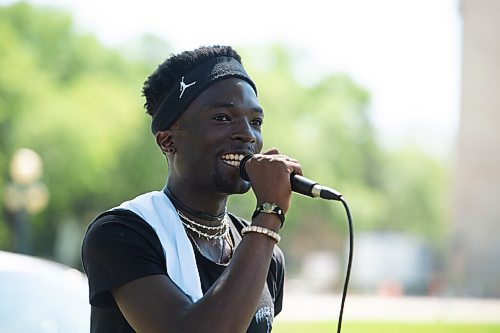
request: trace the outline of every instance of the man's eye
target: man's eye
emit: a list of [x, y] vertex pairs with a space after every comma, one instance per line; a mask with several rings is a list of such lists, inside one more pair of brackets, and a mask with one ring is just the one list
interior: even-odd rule
[[213, 120], [220, 121], [229, 121], [231, 120], [228, 116], [224, 115], [216, 115], [212, 117]]
[[261, 126], [263, 123], [263, 119], [258, 118], [251, 121], [251, 123], [252, 125], [257, 126]]

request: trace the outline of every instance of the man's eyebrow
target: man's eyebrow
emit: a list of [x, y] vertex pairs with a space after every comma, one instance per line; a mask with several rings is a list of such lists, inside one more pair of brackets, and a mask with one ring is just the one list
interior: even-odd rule
[[236, 108], [236, 105], [234, 103], [228, 102], [213, 102], [215, 103], [211, 103], [209, 106], [210, 109], [215, 108], [213, 109], [222, 108]]
[[[234, 109], [237, 107], [235, 103], [229, 102], [215, 102], [209, 105], [209, 109], [225, 108], [230, 109]], [[263, 114], [264, 113], [262, 108], [258, 106], [252, 108], [253, 111], [259, 113]]]

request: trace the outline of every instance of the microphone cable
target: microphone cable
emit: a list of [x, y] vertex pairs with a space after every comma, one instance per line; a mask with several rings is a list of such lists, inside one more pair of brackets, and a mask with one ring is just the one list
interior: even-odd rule
[[344, 284], [343, 289], [340, 309], [337, 328], [337, 333], [340, 333], [341, 331], [344, 307], [347, 294], [348, 286], [351, 272], [353, 256], [353, 251], [354, 243], [352, 219], [350, 211], [347, 203], [343, 197], [340, 197], [337, 201], [341, 201], [345, 209], [347, 216], [348, 221], [349, 237], [349, 249], [347, 266]]

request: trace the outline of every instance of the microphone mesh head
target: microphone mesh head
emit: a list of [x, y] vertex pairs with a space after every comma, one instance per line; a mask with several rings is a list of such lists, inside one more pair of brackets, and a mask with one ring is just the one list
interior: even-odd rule
[[249, 181], [249, 178], [245, 168], [245, 165], [248, 159], [250, 159], [253, 155], [254, 154], [249, 154], [245, 156], [244, 156], [240, 162], [239, 168], [240, 176], [243, 180], [248, 181]]

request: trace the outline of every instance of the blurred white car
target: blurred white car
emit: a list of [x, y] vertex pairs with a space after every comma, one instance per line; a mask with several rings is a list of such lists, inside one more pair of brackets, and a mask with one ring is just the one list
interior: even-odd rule
[[47, 260], [30, 256], [0, 251], [0, 332], [5, 333], [88, 333], [90, 329], [90, 307], [88, 303], [88, 289], [87, 280], [84, 274], [70, 267]]

